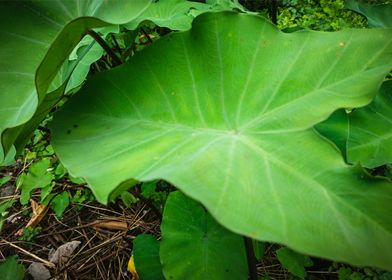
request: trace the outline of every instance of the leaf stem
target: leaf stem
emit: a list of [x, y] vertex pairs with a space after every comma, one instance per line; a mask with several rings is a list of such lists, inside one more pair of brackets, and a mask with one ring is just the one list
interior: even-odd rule
[[248, 264], [249, 276], [249, 280], [257, 280], [258, 276], [257, 275], [256, 258], [254, 252], [252, 240], [251, 238], [243, 236], [245, 246]]
[[114, 35], [112, 34], [111, 33], [111, 37], [116, 47], [116, 48], [120, 55], [121, 55], [122, 52], [120, 47]]
[[277, 25], [277, 20], [278, 0], [271, 0], [270, 13], [271, 19], [274, 24]]
[[87, 34], [91, 36], [106, 52], [112, 60], [114, 65], [117, 66], [121, 65], [122, 63], [120, 59], [113, 51], [103, 39], [94, 31], [90, 29], [90, 30], [87, 31]]

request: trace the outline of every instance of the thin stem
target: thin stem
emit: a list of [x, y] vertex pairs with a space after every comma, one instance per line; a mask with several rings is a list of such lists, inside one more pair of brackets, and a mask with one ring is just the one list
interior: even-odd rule
[[113, 61], [113, 64], [116, 66], [121, 65], [122, 63], [121, 61], [113, 51], [103, 39], [94, 31], [90, 29], [90, 30], [87, 31], [87, 34], [91, 36], [106, 52]]
[[257, 280], [258, 276], [257, 275], [256, 258], [254, 252], [253, 246], [252, 239], [249, 238], [244, 236], [244, 241], [246, 252], [248, 264], [249, 276], [249, 280]]
[[33, 254], [22, 248], [4, 239], [3, 238], [0, 242], [3, 242], [18, 250], [31, 257], [40, 262], [46, 266], [51, 268], [55, 268], [55, 264], [46, 260], [43, 259], [39, 257], [34, 254]]
[[277, 20], [278, 0], [271, 0], [270, 13], [271, 19], [274, 24], [277, 25]]
[[117, 50], [120, 54], [121, 56], [121, 52], [122, 52], [120, 47], [114, 35], [112, 33], [111, 35], [112, 39], [115, 45]]

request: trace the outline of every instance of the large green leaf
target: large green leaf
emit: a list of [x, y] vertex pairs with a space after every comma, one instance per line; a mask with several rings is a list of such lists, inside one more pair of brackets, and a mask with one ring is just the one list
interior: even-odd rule
[[[45, 99], [49, 87], [61, 66], [73, 49], [86, 33], [88, 29], [105, 26], [110, 23], [115, 24], [125, 23], [137, 18], [140, 13], [149, 6], [151, 1], [138, 0], [134, 1], [118, 0], [114, 1], [100, 0], [90, 0], [84, 1], [69, 0], [65, 1], [0, 1], [0, 34], [2, 42], [0, 49], [0, 131], [1, 136], [0, 159], [1, 163], [15, 141], [23, 130], [29, 130], [45, 116], [40, 108], [37, 119], [30, 125], [20, 126], [31, 119]], [[58, 101], [58, 97], [53, 99], [49, 107], [47, 101], [44, 106], [50, 108]]]
[[312, 130], [312, 126], [325, 119], [338, 108], [363, 106], [369, 102], [386, 74], [392, 67], [392, 29], [348, 30], [330, 33], [309, 31], [283, 33], [262, 17], [229, 13], [211, 13], [197, 17], [190, 32], [177, 33], [160, 40], [131, 59], [130, 63], [108, 72], [96, 75], [78, 95], [62, 108], [52, 124], [53, 145], [61, 160], [73, 176], [85, 178], [99, 201], [105, 202], [119, 184], [131, 178], [141, 181], [164, 179], [172, 183], [189, 196], [201, 202], [219, 222], [233, 231], [258, 239], [283, 243], [297, 251], [356, 264], [392, 268], [392, 222], [390, 218], [392, 193], [391, 183], [370, 181], [345, 164], [338, 150]]
[[387, 27], [392, 28], [392, 3], [378, 4], [370, 4], [366, 3], [356, 0], [346, 0], [346, 7], [359, 13], [367, 17], [368, 21], [370, 27]]
[[392, 163], [392, 80], [383, 83], [378, 94], [375, 98], [372, 103], [365, 107], [357, 109], [352, 112], [347, 114], [343, 109], [336, 112], [329, 118], [316, 126], [317, 130], [330, 139], [338, 146], [345, 155], [347, 162], [354, 164], [359, 163], [363, 166], [368, 168], [372, 168], [387, 164]]
[[162, 235], [160, 254], [163, 270], [166, 279], [214, 279], [218, 280], [223, 279], [247, 279], [247, 263], [243, 238], [229, 231], [217, 223], [200, 204], [187, 197], [180, 192], [175, 192], [170, 194], [166, 203], [161, 227]]

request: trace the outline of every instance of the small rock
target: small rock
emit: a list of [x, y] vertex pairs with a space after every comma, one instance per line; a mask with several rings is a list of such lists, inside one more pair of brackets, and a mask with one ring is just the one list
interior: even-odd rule
[[27, 270], [34, 280], [47, 280], [51, 278], [51, 275], [49, 271], [43, 264], [35, 262], [33, 262], [28, 268]]

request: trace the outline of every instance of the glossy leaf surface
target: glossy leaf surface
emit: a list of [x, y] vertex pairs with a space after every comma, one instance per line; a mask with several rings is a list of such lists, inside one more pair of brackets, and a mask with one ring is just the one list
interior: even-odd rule
[[166, 279], [209, 279], [213, 280], [228, 279], [247, 279], [247, 263], [243, 238], [229, 231], [217, 223], [200, 204], [189, 198], [180, 192], [175, 192], [170, 194], [166, 203], [161, 226], [162, 236], [160, 256], [163, 269]]
[[392, 187], [388, 182], [370, 182], [345, 164], [338, 150], [318, 135], [311, 127], [325, 119], [338, 108], [363, 106], [369, 102], [384, 77], [392, 67], [392, 30], [349, 30], [332, 33], [305, 31], [284, 34], [262, 17], [229, 13], [212, 13], [197, 17], [190, 32], [177, 33], [160, 40], [131, 59], [130, 63], [112, 71], [100, 74], [90, 81], [80, 94], [63, 107], [52, 125], [53, 145], [61, 160], [73, 176], [85, 178], [99, 201], [106, 202], [111, 193], [123, 182], [131, 178], [140, 181], [164, 179], [172, 183], [189, 196], [201, 202], [219, 222], [233, 231], [258, 239], [283, 243], [300, 252], [353, 263], [392, 268], [392, 222], [389, 214], [392, 210]]

